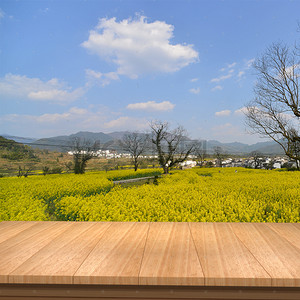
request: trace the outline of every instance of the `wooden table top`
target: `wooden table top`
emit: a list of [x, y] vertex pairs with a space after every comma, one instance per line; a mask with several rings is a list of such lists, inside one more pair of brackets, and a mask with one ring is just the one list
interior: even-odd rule
[[250, 223], [164, 223], [102, 222], [20, 222], [0, 222], [0, 284], [81, 284], [120, 285], [211, 286], [286, 287], [300, 287], [300, 224]]

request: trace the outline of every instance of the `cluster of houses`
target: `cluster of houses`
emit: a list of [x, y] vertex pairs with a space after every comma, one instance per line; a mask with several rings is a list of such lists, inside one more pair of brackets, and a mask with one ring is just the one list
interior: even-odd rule
[[[96, 150], [98, 151], [93, 151], [93, 156], [108, 159], [125, 158], [130, 158], [130, 154], [126, 153], [118, 153], [117, 151], [107, 150]], [[73, 155], [74, 153], [74, 151], [69, 151], [68, 153], [69, 155]], [[87, 151], [82, 151], [83, 154], [87, 153], [85, 152]]]
[[[115, 150], [96, 150], [98, 151], [93, 151], [93, 156], [101, 158], [109, 159], [126, 158], [131, 158], [131, 156], [129, 153], [125, 153], [119, 152]], [[140, 158], [157, 158], [157, 156], [154, 156], [149, 155], [145, 156], [140, 156]], [[69, 151], [68, 153], [69, 155], [73, 155], [74, 153], [74, 151]], [[87, 151], [82, 151], [83, 154], [87, 153], [85, 152]]]
[[[215, 159], [209, 160], [205, 160], [202, 164], [203, 166], [222, 167], [243, 167], [257, 169], [269, 169], [292, 168], [296, 168], [296, 162], [284, 157], [261, 157], [255, 158], [252, 157], [248, 158], [227, 158], [221, 161]], [[200, 164], [192, 158], [195, 158], [190, 156], [190, 159], [185, 161], [180, 164], [180, 167], [185, 168], [191, 168], [195, 167]]]
[[[221, 165], [223, 167], [244, 167], [258, 169], [279, 169], [284, 167], [291, 168], [296, 168], [296, 162], [289, 159], [285, 157], [261, 157], [255, 158], [252, 157], [248, 158], [236, 158], [238, 159], [229, 158], [222, 160]], [[219, 162], [217, 160], [213, 160], [213, 165], [218, 166]]]
[[[227, 158], [221, 161], [216, 159], [206, 160], [202, 163], [203, 166], [228, 167], [245, 167], [257, 169], [279, 169], [285, 167], [291, 168], [296, 167], [296, 162], [289, 159], [285, 157], [251, 157], [249, 158]], [[123, 153], [111, 150], [98, 150], [94, 152], [94, 156], [109, 159], [125, 158], [129, 158], [132, 156], [128, 153]], [[187, 158], [189, 159], [179, 164], [181, 168], [191, 168], [195, 167], [200, 164], [198, 163], [195, 156], [192, 155]], [[140, 158], [158, 158], [154, 155], [151, 156], [147, 155]], [[71, 151], [67, 153], [73, 156], [74, 152]]]

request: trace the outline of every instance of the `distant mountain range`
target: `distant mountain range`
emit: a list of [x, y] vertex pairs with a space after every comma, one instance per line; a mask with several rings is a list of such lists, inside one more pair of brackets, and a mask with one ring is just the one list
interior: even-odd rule
[[[127, 132], [114, 132], [106, 134], [101, 132], [97, 133], [89, 132], [84, 132], [82, 131], [75, 134], [38, 139], [37, 140], [30, 138], [19, 137], [7, 135], [1, 135], [4, 137], [15, 141], [20, 143], [24, 143], [29, 145], [35, 148], [45, 149], [65, 152], [71, 149], [71, 143], [73, 138], [79, 138], [92, 141], [93, 142], [100, 141], [100, 147], [104, 149], [113, 150], [121, 150], [118, 142]], [[221, 147], [223, 151], [229, 154], [246, 154], [255, 151], [261, 152], [263, 154], [275, 155], [276, 154], [280, 155], [284, 154], [284, 153], [280, 146], [276, 143], [272, 141], [262, 142], [250, 145], [237, 142], [229, 143], [222, 143], [218, 141], [214, 140], [209, 140], [206, 142], [207, 152], [212, 154], [214, 147]]]

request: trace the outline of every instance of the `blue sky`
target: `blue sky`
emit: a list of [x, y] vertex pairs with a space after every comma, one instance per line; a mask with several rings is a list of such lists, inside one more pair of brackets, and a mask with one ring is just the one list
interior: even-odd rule
[[256, 78], [251, 64], [271, 43], [280, 41], [291, 45], [299, 40], [300, 34], [297, 30], [299, 21], [300, 1], [186, 1], [142, 1], [116, 1], [70, 1], [63, 0], [51, 1], [28, 1], [0, 0], [0, 134], [7, 134], [30, 137], [47, 137], [74, 133], [79, 131], [106, 132], [129, 130], [149, 131], [149, 122], [155, 120], [169, 121], [172, 126], [183, 125], [191, 138], [214, 139], [224, 142], [242, 142], [251, 144], [261, 140], [258, 136], [248, 134], [244, 124], [243, 107], [254, 97], [253, 90]]

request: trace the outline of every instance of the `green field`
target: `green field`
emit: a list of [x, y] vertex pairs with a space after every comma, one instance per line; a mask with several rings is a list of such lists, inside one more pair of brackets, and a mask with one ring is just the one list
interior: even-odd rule
[[255, 170], [239, 168], [196, 168], [191, 170], [173, 171], [171, 175], [161, 176], [154, 185], [152, 181], [142, 185], [124, 186], [114, 186], [112, 181], [143, 176], [152, 176], [162, 173], [159, 169], [140, 170], [136, 173], [132, 170], [125, 170], [104, 172], [90, 172], [82, 175], [66, 174], [61, 175], [31, 176], [27, 178], [0, 178], [0, 220], [57, 220], [100, 221], [118, 221], [213, 222], [300, 222], [300, 172]]

